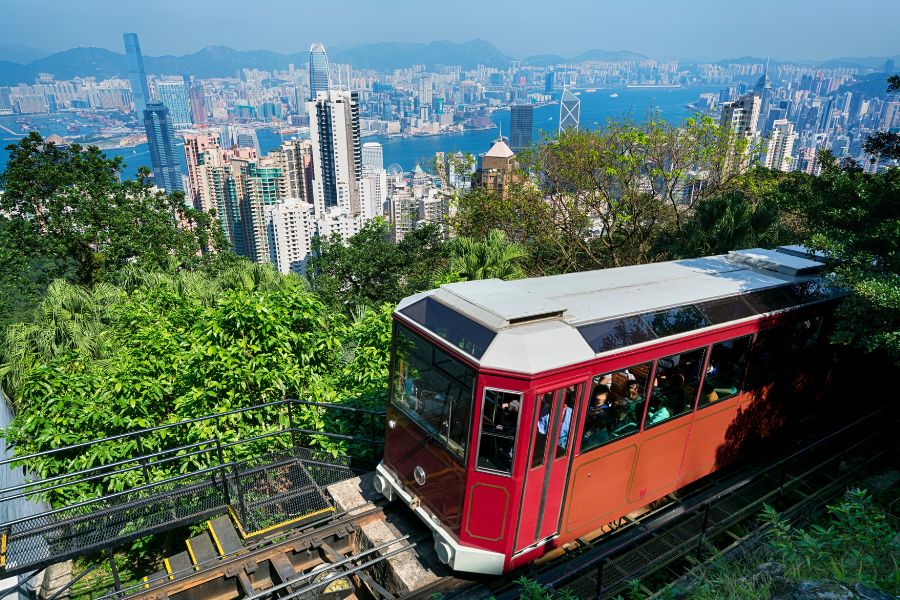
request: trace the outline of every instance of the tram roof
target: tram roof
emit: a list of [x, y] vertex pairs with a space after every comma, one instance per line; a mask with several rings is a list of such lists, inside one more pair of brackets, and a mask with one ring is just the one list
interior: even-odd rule
[[493, 279], [446, 284], [434, 290], [402, 300], [397, 311], [468, 353], [486, 367], [533, 373], [586, 360], [615, 349], [725, 322], [821, 300], [832, 295], [820, 288], [817, 275], [825, 266], [820, 257], [798, 246], [787, 246], [772, 250], [756, 248], [715, 256], [509, 281]]

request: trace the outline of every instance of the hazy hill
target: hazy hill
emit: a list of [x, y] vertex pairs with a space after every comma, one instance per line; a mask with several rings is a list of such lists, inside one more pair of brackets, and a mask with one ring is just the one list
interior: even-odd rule
[[[479, 64], [498, 67], [507, 66], [511, 59], [483, 39], [460, 43], [442, 41], [425, 44], [405, 43], [384, 43], [370, 44], [347, 50], [334, 49], [329, 54], [330, 62], [349, 63], [355, 67], [388, 70], [419, 64], [434, 65], [460, 65], [464, 68], [475, 68]], [[222, 46], [210, 46], [191, 54], [180, 56], [143, 56], [147, 73], [175, 75], [189, 73], [199, 78], [235, 76], [243, 67], [265, 70], [286, 69], [291, 62], [299, 68], [308, 61], [308, 52], [304, 51], [292, 54], [283, 54], [265, 50], [241, 51]], [[24, 65], [0, 58], [0, 85], [10, 85], [33, 82], [39, 72], [51, 73], [58, 79], [70, 79], [77, 76], [126, 77], [127, 73], [124, 54], [100, 48], [80, 47], [43, 57]]]
[[860, 68], [868, 68], [881, 69], [886, 61], [890, 58], [894, 60], [897, 65], [900, 66], [900, 55], [890, 57], [841, 57], [828, 60], [817, 65], [823, 68], [847, 67]]
[[[270, 71], [287, 69], [289, 64], [293, 62], [298, 69], [308, 60], [308, 53], [300, 53], [289, 55], [264, 50], [242, 51], [232, 49], [225, 46], [209, 46], [194, 53], [181, 56], [168, 55], [156, 57], [144, 56], [145, 67], [148, 73], [175, 75], [187, 73], [199, 78], [222, 77], [234, 77], [243, 68], [257, 69]], [[124, 67], [124, 55], [121, 61]]]
[[571, 61], [571, 59], [560, 55], [552, 54], [543, 54], [530, 56], [523, 59], [524, 63], [534, 66], [546, 66], [564, 64]]
[[573, 62], [598, 61], [638, 61], [648, 59], [645, 55], [625, 50], [613, 51], [598, 49], [592, 49], [582, 53], [572, 59]]
[[49, 52], [35, 48], [21, 45], [0, 43], [0, 61], [6, 61], [18, 63], [23, 65], [46, 56], [50, 53]]

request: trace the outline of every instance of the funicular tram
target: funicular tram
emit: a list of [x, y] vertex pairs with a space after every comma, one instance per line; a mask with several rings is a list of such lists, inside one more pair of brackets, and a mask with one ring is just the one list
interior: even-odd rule
[[375, 487], [386, 497], [403, 499], [433, 531], [438, 557], [456, 570], [500, 575], [602, 526], [720, 468], [735, 458], [743, 415], [779, 398], [766, 399], [774, 376], [802, 360], [817, 343], [822, 323], [840, 292], [823, 285], [823, 264], [796, 246], [774, 250], [750, 249], [718, 256], [513, 281], [487, 280], [451, 284], [402, 300], [394, 314], [391, 384], [383, 461], [377, 468]]

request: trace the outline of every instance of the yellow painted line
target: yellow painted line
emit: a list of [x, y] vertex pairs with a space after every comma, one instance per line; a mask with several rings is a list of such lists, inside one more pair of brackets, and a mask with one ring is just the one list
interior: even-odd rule
[[168, 577], [170, 580], [174, 580], [174, 576], [172, 575], [172, 571], [168, 558], [164, 558], [164, 565], [166, 570], [169, 575]]
[[230, 504], [227, 507], [231, 517], [242, 539], [247, 539], [248, 535], [245, 531], [241, 522], [233, 508]]
[[2, 538], [0, 538], [0, 568], [4, 568], [6, 563], [7, 543], [7, 534], [5, 531], [2, 535]]
[[194, 566], [194, 570], [199, 570], [198, 563], [193, 550], [190, 543], [190, 540], [184, 540], [191, 560]]
[[208, 522], [208, 528], [211, 535], [214, 543], [221, 557], [226, 555], [217, 537], [214, 529], [210, 519]]
[[334, 511], [334, 507], [327, 507], [329, 508], [322, 509], [309, 513], [300, 516], [274, 525], [269, 527], [258, 530], [247, 534], [247, 536], [252, 536], [261, 534], [295, 523], [320, 514]]

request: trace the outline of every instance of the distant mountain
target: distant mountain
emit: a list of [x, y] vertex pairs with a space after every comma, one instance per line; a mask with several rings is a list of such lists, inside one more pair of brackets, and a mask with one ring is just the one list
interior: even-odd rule
[[848, 67], [857, 68], [869, 68], [880, 69], [888, 59], [893, 59], [897, 65], [900, 65], [900, 54], [892, 57], [841, 57], [828, 60], [818, 64], [817, 66], [824, 68]]
[[770, 65], [779, 64], [779, 62], [771, 59], [749, 56], [741, 56], [743, 57], [728, 58], [717, 61], [715, 64], [723, 66], [731, 64], [764, 64], [768, 61]]
[[[386, 43], [370, 44], [347, 50], [329, 50], [329, 60], [334, 63], [351, 63], [354, 67], [384, 70], [407, 67], [415, 64], [436, 65], [459, 65], [469, 70], [480, 64], [497, 67], [506, 67], [511, 59], [491, 44], [481, 39], [468, 42], [454, 43], [445, 41], [426, 44], [402, 43]], [[175, 75], [189, 73], [199, 78], [220, 77], [233, 77], [244, 67], [265, 70], [285, 69], [292, 63], [299, 67], [308, 61], [308, 52], [285, 54], [262, 50], [240, 51], [223, 46], [211, 46], [185, 56], [143, 56], [147, 73]], [[124, 54], [100, 48], [80, 47], [53, 54], [30, 62], [24, 65], [12, 61], [0, 59], [0, 85], [12, 85], [33, 82], [39, 72], [50, 73], [60, 80], [81, 76], [110, 77], [128, 77]]]
[[573, 62], [598, 61], [636, 61], [649, 59], [645, 55], [625, 50], [615, 51], [611, 51], [599, 49], [593, 49], [582, 53], [572, 59]]
[[0, 80], [5, 84], [24, 82], [31, 82], [40, 73], [50, 73], [60, 80], [65, 80], [80, 76], [84, 77], [93, 76], [99, 79], [116, 76], [123, 77], [127, 76], [127, 71], [123, 54], [119, 54], [105, 49], [93, 47], [80, 47], [59, 52], [31, 62], [24, 66], [29, 74], [28, 78], [11, 81], [5, 72], [0, 71]]
[[6, 44], [0, 43], [0, 61], [6, 61], [18, 63], [23, 65], [38, 59], [45, 57], [51, 53], [46, 51], [26, 46], [14, 44]]
[[541, 67], [544, 66], [563, 64], [571, 62], [569, 58], [559, 55], [551, 54], [543, 54], [539, 55], [529, 56], [523, 59], [523, 62], [529, 65]]
[[867, 98], [879, 97], [883, 98], [887, 96], [887, 74], [882, 72], [878, 72], [859, 77], [838, 89], [836, 93], [850, 92], [861, 95]]
[[[150, 73], [175, 75], [187, 73], [199, 78], [224, 77], [233, 77], [244, 68], [258, 69], [267, 71], [287, 69], [289, 64], [294, 63], [298, 68], [308, 60], [308, 52], [287, 55], [265, 50], [239, 51], [223, 46], [209, 46], [194, 53], [182, 56], [174, 56], [144, 57], [146, 70]], [[121, 60], [124, 66], [124, 55]]]
[[512, 59], [487, 41], [477, 39], [468, 42], [458, 43], [443, 41], [432, 42], [427, 44], [415, 43], [380, 43], [368, 44], [348, 50], [337, 50], [329, 53], [329, 59], [333, 62], [348, 63], [357, 68], [383, 70], [408, 67], [417, 64], [432, 65], [458, 65], [465, 69], [475, 69], [479, 64], [494, 67], [507, 67]]

